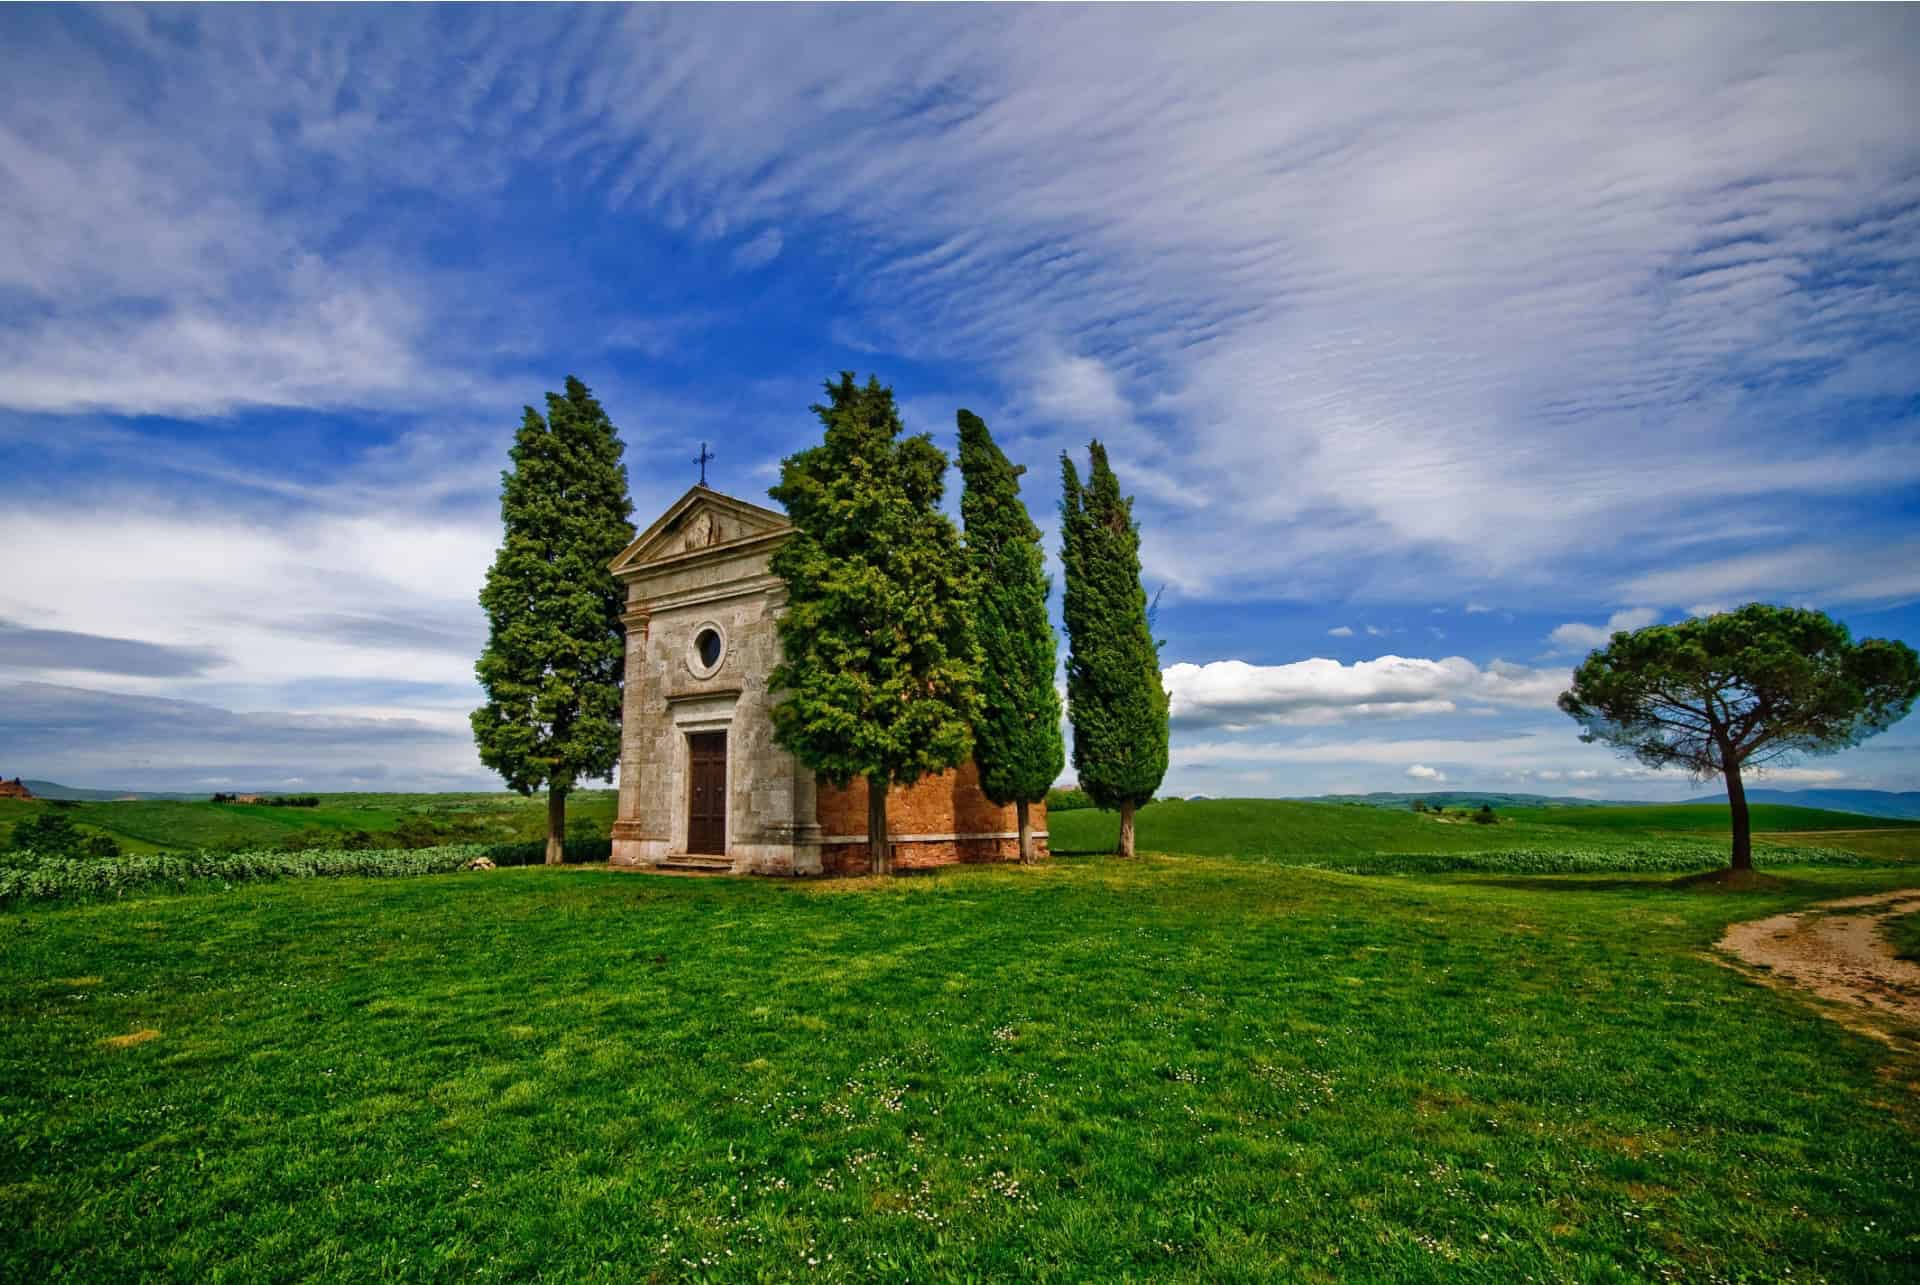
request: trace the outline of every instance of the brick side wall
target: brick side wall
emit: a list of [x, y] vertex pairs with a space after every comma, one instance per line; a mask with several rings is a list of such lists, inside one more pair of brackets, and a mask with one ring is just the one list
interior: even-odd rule
[[[1018, 838], [944, 838], [916, 841], [914, 836], [1017, 835], [1017, 809], [995, 805], [980, 791], [976, 766], [970, 761], [949, 772], [890, 790], [888, 801], [888, 829], [895, 843], [895, 869], [923, 868], [960, 863], [1018, 860]], [[842, 790], [822, 780], [817, 789], [817, 818], [824, 836], [864, 835], [866, 828], [867, 785], [859, 780]], [[828, 873], [855, 874], [868, 872], [869, 852], [863, 843], [827, 843], [822, 850], [822, 869]], [[1036, 856], [1047, 856], [1045, 803], [1030, 807], [1030, 821], [1036, 833]]]

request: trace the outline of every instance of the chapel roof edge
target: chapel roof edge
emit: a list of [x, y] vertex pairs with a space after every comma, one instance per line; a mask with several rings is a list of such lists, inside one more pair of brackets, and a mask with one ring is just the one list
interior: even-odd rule
[[608, 565], [616, 573], [651, 560], [644, 556], [679, 527], [689, 514], [702, 505], [724, 514], [731, 514], [749, 527], [748, 539], [787, 534], [793, 528], [790, 519], [782, 512], [738, 498], [703, 484], [695, 484], [670, 505], [659, 517], [633, 539]]

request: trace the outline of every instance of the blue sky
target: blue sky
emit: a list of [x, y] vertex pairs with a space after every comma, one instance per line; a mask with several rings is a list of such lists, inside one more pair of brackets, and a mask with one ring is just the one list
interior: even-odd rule
[[[642, 526], [693, 481], [696, 444], [713, 443], [717, 487], [761, 501], [781, 458], [817, 432], [805, 407], [833, 371], [875, 372], [896, 388], [910, 425], [952, 446], [956, 406], [975, 409], [1030, 472], [1029, 504], [1054, 544], [1058, 453], [1101, 436], [1137, 504], [1175, 710], [1172, 791], [1271, 795], [1435, 786], [1677, 798], [1696, 788], [1584, 745], [1551, 703], [1574, 660], [1606, 630], [1760, 598], [1822, 606], [1863, 634], [1920, 639], [1920, 18], [1911, 7], [1691, 8], [0, 9], [0, 772], [128, 788], [449, 788], [488, 785], [464, 725], [483, 624], [474, 596], [497, 537], [497, 476], [521, 406], [578, 373], [622, 427]], [[1772, 784], [1920, 788], [1920, 730], [1909, 723], [1862, 748], [1774, 774]]]

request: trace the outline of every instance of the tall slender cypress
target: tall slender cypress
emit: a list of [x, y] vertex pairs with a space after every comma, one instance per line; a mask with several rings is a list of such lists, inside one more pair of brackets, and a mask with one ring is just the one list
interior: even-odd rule
[[1117, 852], [1125, 858], [1134, 855], [1134, 813], [1158, 789], [1168, 766], [1168, 699], [1161, 680], [1157, 646], [1150, 632], [1147, 597], [1141, 585], [1138, 529], [1132, 518], [1131, 497], [1123, 497], [1101, 442], [1089, 444], [1090, 472], [1084, 489], [1070, 456], [1062, 453], [1062, 554], [1065, 571], [1064, 618], [1070, 641], [1067, 669], [1069, 715], [1073, 728], [1073, 759], [1080, 786], [1100, 808], [1117, 808], [1122, 818]]
[[891, 390], [872, 378], [862, 387], [846, 372], [826, 386], [827, 402], [811, 407], [826, 428], [823, 443], [783, 460], [780, 482], [769, 493], [784, 505], [796, 530], [772, 557], [772, 569], [787, 585], [788, 601], [778, 626], [783, 658], [768, 680], [779, 698], [772, 711], [776, 739], [817, 774], [840, 787], [864, 777], [868, 793], [868, 835], [873, 873], [891, 871], [885, 800], [889, 787], [952, 768], [967, 759], [977, 704], [977, 651], [968, 625], [969, 575], [958, 532], [939, 507], [948, 460], [926, 434], [905, 437]]
[[562, 861], [566, 797], [583, 778], [610, 779], [619, 754], [624, 641], [622, 589], [607, 567], [634, 536], [623, 445], [605, 411], [582, 382], [569, 375], [563, 395], [548, 393], [546, 418], [527, 406], [502, 482], [501, 503], [504, 537], [479, 598], [489, 620], [489, 639], [475, 669], [487, 702], [470, 717], [482, 762], [523, 795], [545, 786], [548, 796], [546, 863]]
[[984, 421], [964, 408], [958, 412], [959, 464], [964, 483], [961, 510], [974, 585], [972, 624], [981, 651], [981, 709], [974, 725], [974, 756], [983, 792], [996, 804], [1016, 806], [1022, 863], [1034, 860], [1030, 805], [1043, 799], [1064, 766], [1060, 700], [1054, 682], [1058, 648], [1045, 606], [1051, 583], [1046, 573], [1040, 533], [1019, 496], [1019, 477], [1026, 469], [1012, 464], [994, 442]]

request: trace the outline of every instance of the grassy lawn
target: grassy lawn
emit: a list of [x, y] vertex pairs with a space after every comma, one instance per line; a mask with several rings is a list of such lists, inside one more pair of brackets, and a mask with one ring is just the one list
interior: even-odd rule
[[1913, 1066], [1703, 957], [1726, 923], [1834, 896], [1920, 884], [1914, 870], [1790, 871], [1784, 893], [1703, 897], [1637, 878], [1365, 878], [1233, 859], [1160, 858], [956, 870], [882, 884], [698, 881], [590, 870], [526, 869], [402, 880], [311, 880], [12, 915], [0, 922], [0, 1278], [710, 1277], [1191, 1279], [1910, 1278], [1920, 1270], [1920, 1104]]

